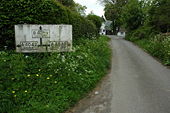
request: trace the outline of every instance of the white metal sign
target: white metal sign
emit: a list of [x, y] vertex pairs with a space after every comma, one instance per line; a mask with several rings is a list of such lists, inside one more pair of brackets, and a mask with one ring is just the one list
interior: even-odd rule
[[15, 33], [16, 47], [16, 51], [19, 52], [27, 53], [42, 52], [60, 52], [71, 51], [72, 49], [72, 25], [29, 25], [25, 24], [23, 25], [15, 25]]

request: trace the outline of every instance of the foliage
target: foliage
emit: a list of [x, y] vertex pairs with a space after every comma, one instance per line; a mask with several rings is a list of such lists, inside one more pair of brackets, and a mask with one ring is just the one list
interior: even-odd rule
[[67, 7], [73, 8], [75, 5], [75, 4], [74, 0], [56, 0], [59, 2], [63, 5]]
[[[65, 24], [69, 24], [73, 25], [73, 31], [74, 39], [76, 39], [80, 37], [80, 36], [91, 37], [96, 36], [96, 29], [94, 25], [83, 17], [82, 17], [75, 12], [73, 12], [67, 8], [63, 6], [55, 0], [35, 0], [37, 1], [31, 0], [11, 0], [5, 1], [7, 0], [2, 0], [0, 6], [0, 31], [0, 41], [1, 39], [0, 45], [0, 49], [4, 48], [4, 46], [8, 46], [8, 50], [15, 47], [14, 41], [15, 43], [14, 36], [14, 25], [17, 24]], [[82, 31], [76, 31], [79, 29], [88, 29], [90, 30]]]
[[107, 70], [110, 66], [110, 61], [111, 51], [108, 44], [108, 38], [104, 37], [100, 37], [100, 38], [92, 40], [86, 39], [81, 39], [76, 42], [79, 42], [75, 45], [74, 52], [62, 53], [51, 53], [29, 54], [19, 54], [12, 52], [0, 52], [0, 86], [0, 112], [3, 113], [39, 113], [62, 113], [76, 102], [95, 86], [96, 82], [101, 79], [102, 76], [106, 74]]
[[150, 39], [136, 40], [135, 43], [137, 44], [148, 52], [152, 55], [156, 57], [162, 61], [164, 63], [162, 64], [169, 65], [170, 65], [170, 36], [162, 35], [156, 35], [156, 36]]
[[120, 24], [120, 22], [119, 15], [120, 17], [119, 12], [117, 8], [117, 5], [110, 4], [106, 4], [105, 7], [104, 11], [105, 9], [105, 16], [107, 20], [111, 20], [113, 22], [112, 25], [113, 28], [112, 28], [115, 33], [116, 33], [116, 29]]
[[86, 38], [91, 38], [96, 37], [98, 33], [97, 34], [97, 29], [95, 25], [90, 21], [84, 17], [81, 17], [79, 14], [72, 12], [70, 13], [69, 14], [69, 18], [68, 16], [69, 20], [69, 23], [72, 24], [73, 28], [73, 40], [75, 41], [79, 38], [81, 37]]
[[[112, 25], [113, 28], [112, 28], [115, 34], [117, 33], [122, 25], [122, 21], [121, 14], [122, 16], [123, 7], [127, 4], [128, 0], [116, 0], [118, 1], [112, 0], [102, 0], [105, 4], [105, 9], [104, 7], [105, 15], [105, 16], [107, 20], [111, 20], [113, 22]], [[111, 2], [108, 2], [109, 1]]]
[[[125, 11], [124, 12], [131, 21], [125, 21], [125, 25], [132, 27], [134, 28], [132, 29], [128, 29], [129, 32], [127, 34], [126, 39], [130, 40], [134, 42], [147, 51], [152, 55], [156, 57], [161, 60], [163, 64], [168, 65], [170, 65], [170, 37], [167, 35], [161, 34], [169, 31], [169, 18], [170, 4], [169, 0], [153, 0], [153, 2], [151, 2], [147, 0], [144, 0], [137, 3], [139, 4], [133, 6], [137, 8], [135, 9], [134, 10], [131, 5], [130, 9], [131, 7], [134, 11], [136, 13], [131, 13], [134, 12], [129, 10], [129, 16], [126, 9], [126, 7], [129, 5], [130, 7], [129, 2], [125, 7]], [[142, 12], [144, 16], [143, 18], [142, 16]], [[136, 19], [135, 18], [130, 18], [132, 17], [136, 17]], [[137, 19], [140, 17], [142, 19]], [[136, 22], [140, 24], [135, 24]], [[140, 14], [141, 14], [141, 16], [137, 15]], [[139, 7], [139, 11], [138, 9]]]
[[153, 29], [152, 27], [148, 26], [144, 25], [146, 26], [142, 26], [137, 29], [132, 31], [128, 33], [127, 34], [126, 39], [133, 40], [145, 39], [149, 39], [149, 38], [154, 36], [156, 33]]
[[102, 23], [102, 18], [98, 16], [93, 14], [89, 14], [88, 16], [87, 14], [87, 19], [91, 21], [92, 21], [92, 22], [96, 27], [99, 33]]
[[169, 22], [170, 18], [170, 0], [153, 0], [152, 4], [151, 5], [150, 10], [148, 12], [150, 21], [149, 22], [150, 25], [154, 27], [155, 30], [165, 33], [165, 32], [169, 32], [170, 28], [170, 20]]
[[86, 6], [82, 6], [82, 5], [77, 3], [76, 2], [75, 7], [76, 12], [83, 16], [85, 16], [86, 15], [85, 11], [87, 8]]
[[129, 32], [134, 30], [138, 28], [143, 24], [143, 20], [144, 16], [143, 11], [141, 5], [141, 3], [137, 0], [131, 0], [128, 2], [129, 3], [125, 5], [123, 9], [122, 16], [122, 20], [127, 31], [129, 31]]

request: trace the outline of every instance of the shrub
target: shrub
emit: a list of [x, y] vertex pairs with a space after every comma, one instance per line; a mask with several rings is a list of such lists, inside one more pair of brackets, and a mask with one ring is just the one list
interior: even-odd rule
[[170, 36], [156, 35], [155, 37], [148, 39], [144, 39], [135, 41], [135, 43], [136, 43], [141, 47], [145, 49], [147, 51], [152, 55], [156, 57], [162, 61], [164, 63], [162, 64], [169, 65], [170, 65]]
[[98, 16], [93, 14], [89, 14], [87, 17], [87, 19], [93, 22], [93, 23], [96, 27], [98, 32], [99, 32], [102, 24], [102, 18]]
[[96, 37], [97, 35], [97, 30], [94, 24], [90, 21], [89, 21], [83, 17], [78, 14], [77, 14], [73, 12], [71, 12], [69, 16], [69, 23], [73, 25], [73, 38], [74, 36], [73, 40], [76, 40], [81, 37], [88, 38]]

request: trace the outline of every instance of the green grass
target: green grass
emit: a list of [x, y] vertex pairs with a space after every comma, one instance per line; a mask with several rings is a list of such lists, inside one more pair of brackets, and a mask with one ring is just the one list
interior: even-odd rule
[[0, 54], [0, 112], [3, 113], [61, 113], [68, 109], [68, 108], [72, 106], [88, 92], [93, 89], [98, 81], [105, 75], [107, 71], [110, 66], [111, 51], [108, 44], [108, 37], [102, 37], [93, 40], [85, 39], [80, 39], [74, 46], [75, 52], [57, 53], [20, 54], [13, 52], [7, 52], [1, 51]]

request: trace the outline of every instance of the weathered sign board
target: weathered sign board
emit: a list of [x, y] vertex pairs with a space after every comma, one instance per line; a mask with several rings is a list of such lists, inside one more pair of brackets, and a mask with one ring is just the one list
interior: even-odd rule
[[72, 25], [30, 25], [25, 24], [23, 25], [15, 25], [15, 33], [16, 47], [16, 51], [18, 52], [27, 53], [46, 52], [61, 52], [72, 51]]

